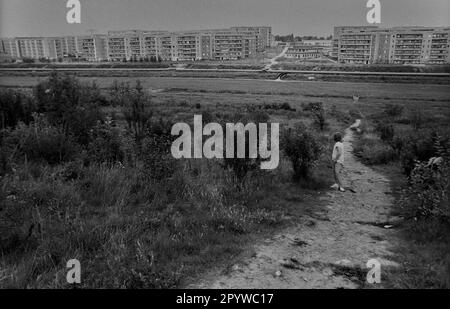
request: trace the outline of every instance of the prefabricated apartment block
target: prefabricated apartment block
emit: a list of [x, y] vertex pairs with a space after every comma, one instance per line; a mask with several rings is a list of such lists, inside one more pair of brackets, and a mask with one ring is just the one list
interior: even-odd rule
[[333, 55], [340, 63], [357, 64], [444, 64], [450, 62], [450, 27], [398, 27], [385, 29], [372, 26], [370, 27], [336, 27], [334, 32], [333, 45]]
[[299, 43], [297, 44], [291, 45], [288, 49], [286, 53], [286, 58], [305, 60], [308, 59], [316, 59], [321, 57], [323, 53], [323, 47]]
[[39, 59], [43, 58], [50, 59], [63, 59], [71, 57], [88, 61], [125, 61], [153, 59], [167, 61], [223, 60], [233, 60], [251, 57], [255, 56], [257, 52], [261, 52], [271, 45], [272, 33], [271, 27], [235, 27], [228, 29], [173, 32], [161, 31], [144, 31], [140, 30], [110, 31], [105, 35], [98, 34], [94, 35], [75, 36], [48, 38], [14, 38], [0, 39], [0, 54], [4, 54], [13, 59], [22, 59], [26, 58]]

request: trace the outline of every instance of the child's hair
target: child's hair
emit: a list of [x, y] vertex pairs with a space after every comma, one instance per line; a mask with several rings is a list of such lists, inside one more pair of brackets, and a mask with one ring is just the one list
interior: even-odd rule
[[341, 133], [338, 132], [334, 134], [334, 141], [337, 142], [342, 142], [342, 137]]

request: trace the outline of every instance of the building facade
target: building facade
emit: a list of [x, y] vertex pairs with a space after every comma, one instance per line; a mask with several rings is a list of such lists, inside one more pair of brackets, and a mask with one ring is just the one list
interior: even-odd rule
[[257, 51], [257, 38], [253, 32], [238, 31], [230, 29], [222, 30], [189, 31], [181, 32], [163, 32], [132, 30], [133, 31], [112, 31], [108, 33], [107, 40], [107, 59], [110, 61], [133, 61], [153, 59], [165, 61], [187, 61], [210, 60], [235, 60], [254, 56]]
[[21, 57], [19, 50], [18, 43], [16, 39], [12, 38], [8, 38], [0, 40], [1, 44], [2, 52], [5, 56], [6, 57], [12, 59], [20, 59]]
[[261, 26], [257, 27], [232, 27], [231, 30], [236, 32], [245, 34], [248, 36], [254, 36], [256, 40], [256, 48], [257, 52], [262, 52], [266, 50], [266, 48], [271, 47], [273, 43], [273, 39], [272, 28], [269, 26]]
[[435, 64], [441, 64], [450, 63], [450, 28], [442, 27], [401, 27], [385, 29], [374, 27], [336, 27], [333, 49], [333, 55], [340, 63], [357, 64], [396, 64], [400, 65]]
[[43, 38], [20, 38], [0, 39], [0, 52], [10, 59], [20, 59], [29, 58], [36, 59], [63, 60], [67, 58], [73, 58], [86, 61], [130, 61], [151, 60], [174, 61], [219, 60], [235, 60], [255, 56], [258, 51], [263, 51], [271, 45], [272, 33], [271, 27], [236, 27], [227, 29], [173, 32], [161, 31], [144, 31], [140, 30], [110, 31], [105, 35], [96, 34], [90, 35]]
[[91, 62], [98, 61], [107, 61], [107, 38], [105, 35], [95, 34], [93, 35], [80, 36], [76, 38], [76, 58]]
[[286, 58], [297, 59], [305, 60], [310, 59], [316, 59], [321, 57], [323, 53], [323, 47], [311, 45], [301, 44], [295, 44], [291, 46], [287, 50], [286, 54]]

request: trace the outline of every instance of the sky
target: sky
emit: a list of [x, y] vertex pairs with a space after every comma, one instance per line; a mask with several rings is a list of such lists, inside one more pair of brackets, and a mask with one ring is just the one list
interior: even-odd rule
[[[333, 26], [344, 25], [367, 25], [366, 16], [368, 10], [366, 6], [367, 0], [81, 0], [81, 25], [67, 24], [66, 17], [67, 11], [66, 0], [0, 0], [0, 37], [29, 36], [49, 36], [94, 33], [105, 33], [109, 30], [141, 29], [146, 30], [193, 30], [213, 28], [224, 28], [239, 25], [272, 25], [274, 34], [317, 35], [322, 36], [332, 35]], [[450, 26], [450, 0], [380, 0], [382, 10], [381, 14], [382, 22], [381, 27], [402, 26]]]

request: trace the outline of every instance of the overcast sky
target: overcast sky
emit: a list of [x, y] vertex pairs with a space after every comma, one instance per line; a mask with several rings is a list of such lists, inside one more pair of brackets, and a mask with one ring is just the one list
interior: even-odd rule
[[[220, 28], [238, 25], [271, 25], [275, 34], [318, 35], [328, 35], [332, 33], [332, 27], [336, 25], [366, 25], [367, 0], [82, 0], [82, 25], [69, 25], [66, 21], [66, 0], [0, 0], [0, 36], [48, 36], [68, 34], [82, 34], [92, 31], [103, 33], [108, 30], [133, 29], [156, 30], [191, 30], [209, 28]], [[382, 8], [382, 26], [405, 26], [410, 25], [433, 26], [449, 26], [450, 0], [381, 0]]]

